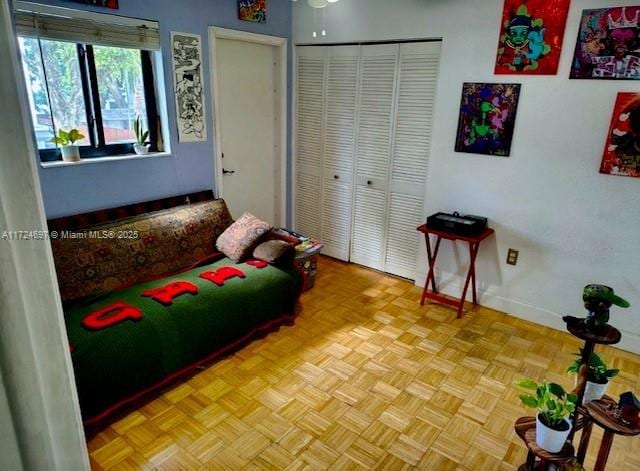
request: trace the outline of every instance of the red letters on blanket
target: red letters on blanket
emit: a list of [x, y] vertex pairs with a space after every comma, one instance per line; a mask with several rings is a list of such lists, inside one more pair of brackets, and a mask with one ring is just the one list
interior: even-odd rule
[[205, 279], [214, 283], [219, 286], [223, 286], [225, 281], [232, 278], [236, 277], [245, 278], [245, 273], [237, 268], [229, 266], [224, 266], [214, 271], [208, 271], [203, 273], [199, 275], [200, 278]]
[[261, 260], [250, 260], [246, 262], [247, 264], [248, 265], [253, 266], [256, 268], [260, 269], [265, 268], [268, 264], [265, 262]]
[[[139, 321], [143, 316], [143, 312], [137, 308], [120, 301], [117, 301], [105, 307], [87, 314], [82, 321], [83, 327], [90, 330], [100, 330], [128, 320]], [[141, 295], [152, 299], [166, 306], [170, 306], [175, 298], [186, 293], [193, 295], [198, 294], [198, 288], [195, 284], [185, 281], [175, 281], [164, 286], [143, 291]], [[200, 274], [200, 278], [210, 281], [218, 286], [223, 286], [226, 281], [234, 277], [245, 278], [245, 272], [233, 266], [223, 266], [214, 271], [207, 271]], [[257, 260], [251, 260], [246, 263], [257, 268], [263, 268], [267, 266], [265, 262]], [[74, 347], [70, 347], [72, 352]]]
[[82, 321], [82, 325], [89, 330], [100, 330], [125, 321], [128, 320], [139, 321], [143, 316], [143, 312], [134, 307], [121, 302], [114, 302], [114, 303], [96, 311], [94, 311], [86, 315]]
[[186, 293], [194, 295], [198, 293], [198, 287], [192, 283], [184, 281], [177, 281], [168, 284], [162, 287], [146, 290], [142, 292], [142, 296], [151, 298], [166, 306], [168, 306], [172, 304], [174, 298]]

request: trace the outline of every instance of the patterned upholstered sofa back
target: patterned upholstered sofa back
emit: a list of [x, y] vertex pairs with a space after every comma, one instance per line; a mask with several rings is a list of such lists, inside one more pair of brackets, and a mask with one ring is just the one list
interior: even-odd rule
[[64, 301], [98, 295], [173, 273], [201, 262], [216, 253], [215, 244], [217, 238], [233, 221], [224, 201], [220, 199], [145, 214], [109, 223], [86, 227], [72, 231], [76, 237], [65, 234], [51, 242], [61, 295]]

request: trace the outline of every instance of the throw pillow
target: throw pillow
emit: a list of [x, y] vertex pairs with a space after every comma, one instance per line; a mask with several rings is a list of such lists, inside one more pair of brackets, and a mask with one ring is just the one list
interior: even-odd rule
[[271, 230], [272, 226], [247, 212], [227, 228], [218, 238], [216, 243], [216, 247], [229, 258], [237, 263], [242, 261], [248, 257], [253, 249], [261, 239]]
[[295, 250], [293, 246], [286, 242], [281, 240], [269, 240], [258, 245], [253, 252], [253, 257], [268, 263], [276, 265], [285, 265], [291, 263], [295, 255]]

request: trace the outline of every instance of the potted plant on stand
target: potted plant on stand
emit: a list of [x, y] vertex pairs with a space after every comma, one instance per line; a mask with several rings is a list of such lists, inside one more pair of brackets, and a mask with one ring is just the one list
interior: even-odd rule
[[148, 154], [149, 150], [149, 143], [147, 139], [149, 135], [149, 130], [143, 131], [142, 123], [140, 117], [141, 116], [137, 116], [134, 125], [134, 129], [136, 140], [133, 147], [136, 154], [140, 155], [144, 155]]
[[[608, 386], [610, 380], [619, 373], [619, 369], [609, 369], [601, 356], [597, 353], [593, 352], [589, 360], [586, 372], [586, 379], [587, 379], [583, 396], [583, 403], [601, 399], [604, 395]], [[583, 350], [581, 349], [577, 356], [576, 360], [572, 364], [567, 370], [568, 373], [578, 375], [583, 362]]]
[[534, 394], [523, 394], [519, 396], [525, 406], [539, 409], [536, 418], [536, 441], [540, 447], [552, 453], [557, 453], [561, 451], [571, 430], [572, 425], [568, 418], [575, 410], [577, 399], [577, 395], [567, 392], [558, 384], [545, 381], [541, 383], [528, 379], [515, 382], [516, 385], [534, 392]]
[[76, 162], [80, 161], [79, 146], [74, 143], [81, 140], [85, 137], [78, 129], [74, 128], [67, 132], [61, 129], [58, 131], [58, 135], [53, 137], [50, 141], [61, 147], [61, 152], [63, 161], [68, 162]]

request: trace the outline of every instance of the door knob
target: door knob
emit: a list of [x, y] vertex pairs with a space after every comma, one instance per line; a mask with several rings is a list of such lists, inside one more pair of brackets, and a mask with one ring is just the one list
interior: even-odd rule
[[371, 185], [372, 183], [371, 179], [370, 181], [369, 179], [367, 182], [367, 185]]
[[223, 175], [230, 175], [235, 173], [235, 171], [233, 170], [228, 170], [223, 168]]
[[338, 175], [334, 175], [334, 179], [339, 179], [339, 176]]

